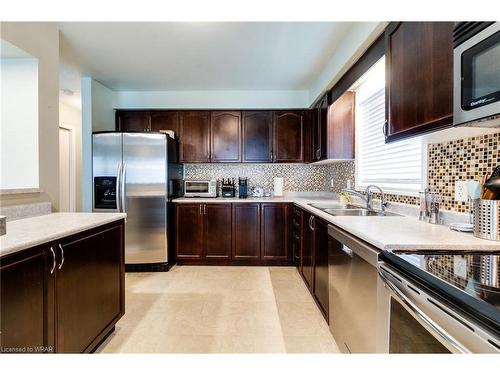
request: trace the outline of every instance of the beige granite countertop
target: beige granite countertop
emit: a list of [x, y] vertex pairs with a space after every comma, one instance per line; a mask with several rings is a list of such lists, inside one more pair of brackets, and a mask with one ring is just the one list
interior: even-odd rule
[[435, 225], [419, 221], [416, 217], [406, 216], [368, 217], [344, 216], [334, 216], [310, 206], [311, 203], [333, 203], [333, 199], [304, 198], [291, 196], [283, 198], [249, 198], [245, 199], [219, 198], [184, 198], [174, 199], [176, 203], [226, 203], [236, 202], [240, 203], [267, 202], [291, 202], [325, 220], [382, 250], [390, 251], [395, 250], [465, 250], [500, 251], [500, 242], [480, 239], [475, 237], [470, 233], [462, 233], [450, 230], [446, 225]]
[[2, 256], [61, 238], [86, 230], [115, 221], [126, 218], [126, 214], [122, 213], [53, 213], [45, 215], [12, 221], [7, 223], [7, 234], [0, 237], [0, 256]]

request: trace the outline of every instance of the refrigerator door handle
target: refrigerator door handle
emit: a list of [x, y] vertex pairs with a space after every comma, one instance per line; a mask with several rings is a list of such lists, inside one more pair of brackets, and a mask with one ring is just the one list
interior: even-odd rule
[[125, 196], [126, 190], [125, 191], [126, 180], [125, 182], [126, 176], [126, 170], [127, 164], [123, 162], [121, 182], [120, 190], [121, 190], [120, 194], [121, 202], [121, 212], [126, 212], [126, 200]]
[[120, 182], [122, 166], [122, 163], [120, 162], [117, 169], [116, 186], [115, 197], [116, 195], [116, 203], [117, 211], [122, 213], [120, 205], [121, 204], [120, 195], [120, 191], [121, 187]]

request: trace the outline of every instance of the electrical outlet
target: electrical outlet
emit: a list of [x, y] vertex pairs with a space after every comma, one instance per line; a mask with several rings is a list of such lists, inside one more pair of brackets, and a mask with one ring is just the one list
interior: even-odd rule
[[462, 180], [458, 180], [456, 181], [455, 182], [455, 201], [460, 202], [465, 202], [468, 200], [467, 183], [466, 181]]

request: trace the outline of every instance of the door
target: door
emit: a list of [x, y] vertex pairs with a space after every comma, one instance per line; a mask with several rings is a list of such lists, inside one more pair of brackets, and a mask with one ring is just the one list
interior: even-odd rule
[[123, 133], [123, 162], [120, 191], [123, 211], [127, 213], [126, 230], [126, 249], [125, 260], [127, 264], [150, 263], [158, 263], [167, 262], [166, 215], [166, 197], [167, 193], [166, 174], [167, 170], [166, 157], [166, 134]]
[[96, 208], [96, 192], [99, 196], [99, 191], [96, 191], [96, 183], [99, 184], [101, 180], [108, 181], [112, 184], [117, 198], [119, 198], [119, 192], [118, 185], [120, 181], [122, 166], [122, 133], [97, 133], [93, 135], [92, 147], [93, 153], [92, 171], [93, 173], [93, 212], [107, 211], [116, 212], [121, 210], [117, 201], [111, 208], [106, 209], [100, 208]]
[[307, 285], [312, 292], [314, 288], [313, 282], [314, 272], [313, 254], [314, 248], [314, 230], [313, 223], [314, 216], [308, 213], [304, 212], [303, 215], [304, 224], [303, 233], [302, 262], [302, 275]]
[[256, 203], [233, 203], [233, 260], [245, 260], [256, 261], [260, 259], [260, 204]]
[[151, 129], [151, 120], [150, 115], [148, 111], [116, 111], [116, 131], [129, 132], [135, 131], [139, 132], [150, 131]]
[[59, 186], [60, 190], [59, 201], [59, 212], [70, 212], [75, 211], [75, 163], [73, 143], [73, 133], [71, 129], [63, 127], [59, 127]]
[[232, 237], [232, 215], [231, 204], [216, 204], [204, 204], [203, 210], [204, 214], [205, 250], [205, 259], [230, 259], [231, 255]]
[[49, 284], [53, 279], [50, 274], [50, 270], [55, 260], [47, 247], [40, 247], [24, 251], [22, 253], [1, 258], [0, 267], [0, 341], [2, 353], [15, 352], [20, 349], [22, 353], [46, 351], [54, 353], [53, 320], [54, 315], [52, 294], [49, 290]]
[[174, 131], [177, 137], [179, 136], [180, 122], [180, 113], [177, 111], [150, 111], [151, 125], [151, 131], [155, 132], [159, 132], [163, 130], [169, 130]]
[[211, 113], [211, 162], [237, 162], [241, 161], [240, 147], [241, 143], [241, 112], [231, 112], [215, 111]]
[[453, 57], [452, 34], [454, 22], [401, 22], [390, 24], [385, 31], [386, 49], [386, 116], [387, 121], [385, 132], [387, 141], [392, 141], [410, 136], [436, 130], [453, 124]]
[[273, 114], [274, 117], [273, 124], [274, 129], [273, 134], [273, 154], [274, 162], [288, 163], [295, 162], [304, 162], [303, 142], [304, 134], [304, 113], [301, 111], [278, 111]]
[[207, 111], [191, 111], [189, 112], [183, 112], [181, 116], [180, 133], [180, 158], [182, 163], [210, 162], [210, 113]]
[[272, 111], [247, 111], [242, 113], [243, 150], [242, 162], [272, 162]]
[[61, 353], [80, 353], [86, 351], [87, 347], [98, 337], [103, 328], [107, 326], [121, 314], [123, 303], [121, 289], [123, 280], [121, 271], [123, 263], [122, 254], [123, 225], [117, 225], [83, 237], [79, 234], [60, 241], [55, 249], [57, 253], [56, 282], [56, 341], [57, 351]]
[[328, 321], [329, 302], [328, 255], [328, 228], [327, 223], [320, 219], [316, 218], [315, 217], [313, 227], [314, 225], [314, 296], [326, 320]]
[[265, 203], [261, 205], [261, 231], [262, 235], [261, 252], [261, 260], [267, 260], [286, 261], [288, 258], [288, 227], [288, 204], [271, 204]]
[[176, 253], [178, 259], [193, 259], [197, 260], [202, 259], [203, 251], [203, 239], [204, 235], [203, 226], [203, 204], [176, 204]]

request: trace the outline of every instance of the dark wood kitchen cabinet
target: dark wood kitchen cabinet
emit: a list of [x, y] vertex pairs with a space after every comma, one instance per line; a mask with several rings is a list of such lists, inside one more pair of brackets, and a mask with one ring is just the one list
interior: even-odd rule
[[253, 163], [258, 162], [267, 163], [273, 161], [272, 154], [272, 141], [273, 137], [272, 126], [272, 111], [244, 111], [242, 115], [243, 152], [242, 161]]
[[327, 144], [328, 108], [328, 96], [326, 93], [318, 102], [315, 107], [314, 110], [312, 126], [312, 161], [319, 161], [327, 158]]
[[205, 250], [204, 254], [206, 259], [230, 259], [231, 255], [232, 237], [232, 208], [231, 204], [223, 204], [217, 203], [215, 204], [204, 204], [203, 212], [204, 216]]
[[273, 162], [286, 163], [304, 162], [304, 141], [305, 115], [304, 111], [275, 111], [273, 114]]
[[115, 112], [116, 129], [117, 131], [130, 132], [137, 131], [142, 132], [151, 130], [151, 119], [149, 111], [136, 111], [120, 110]]
[[265, 203], [261, 205], [261, 231], [262, 235], [261, 250], [261, 260], [267, 260], [288, 261], [289, 226], [289, 208], [288, 204], [276, 203]]
[[211, 127], [210, 135], [211, 139], [211, 162], [241, 162], [241, 157], [240, 149], [241, 141], [241, 112], [227, 111], [212, 111], [210, 115]]
[[233, 221], [232, 226], [234, 235], [233, 236], [233, 250], [232, 254], [233, 260], [250, 261], [258, 261], [260, 258], [260, 245], [261, 227], [260, 223], [261, 215], [260, 216], [261, 208], [259, 203], [233, 203]]
[[355, 93], [352, 91], [347, 91], [330, 106], [328, 112], [328, 132], [327, 139], [328, 148], [327, 155], [328, 159], [335, 159], [339, 160], [346, 159], [354, 159], [355, 155]]
[[291, 252], [292, 262], [297, 268], [300, 273], [302, 272], [302, 250], [303, 228], [303, 211], [297, 207], [293, 206], [292, 210], [291, 227]]
[[101, 330], [123, 313], [124, 309], [123, 284], [123, 225], [115, 225], [83, 236], [77, 235], [66, 238], [57, 242], [58, 260], [55, 285], [56, 307], [56, 345], [58, 353], [78, 353], [90, 351], [89, 344], [100, 341]]
[[314, 288], [314, 229], [312, 221], [313, 221], [315, 216], [303, 210], [303, 225], [302, 258], [302, 271], [301, 273], [304, 280], [310, 291], [313, 292]]
[[314, 283], [313, 294], [321, 311], [328, 322], [329, 300], [328, 259], [328, 226], [326, 222], [314, 216], [312, 223], [314, 230]]
[[204, 242], [203, 217], [203, 204], [197, 204], [180, 204], [176, 205], [176, 237], [176, 255], [177, 259], [191, 259], [198, 260], [202, 259]]
[[150, 131], [157, 132], [167, 130], [174, 131], [177, 137], [179, 137], [180, 123], [180, 112], [176, 111], [150, 111]]
[[0, 258], [1, 289], [1, 325], [0, 342], [4, 353], [10, 348], [24, 348], [29, 352], [85, 353], [94, 351], [100, 342], [113, 330], [116, 323], [125, 313], [124, 264], [124, 221], [120, 220], [45, 244], [4, 256]]
[[18, 350], [23, 353], [30, 352], [32, 348], [34, 352], [54, 352], [54, 317], [53, 278], [49, 271], [52, 264], [52, 258], [48, 244], [20, 252], [13, 255], [0, 258], [0, 295], [1, 299], [0, 308], [0, 347], [2, 353], [16, 352]]
[[210, 152], [210, 112], [206, 111], [189, 111], [185, 112], [182, 112], [180, 119], [180, 141], [179, 150], [180, 161], [183, 163], [207, 163], [211, 161]]
[[383, 127], [387, 142], [393, 141], [451, 126], [453, 121], [452, 113], [453, 87], [453, 53], [452, 38], [453, 22], [393, 22], [385, 30], [386, 55], [385, 59], [386, 69], [386, 123]]

